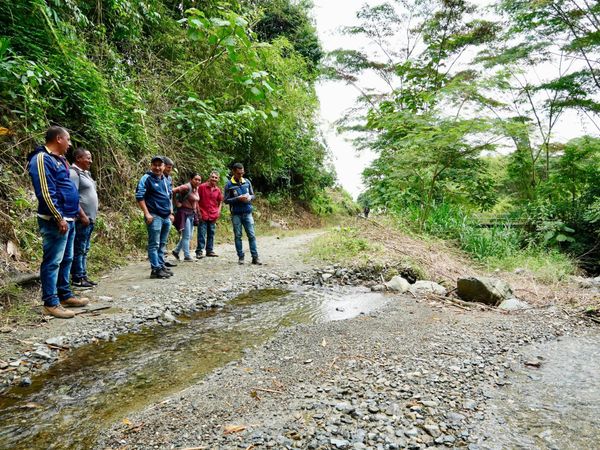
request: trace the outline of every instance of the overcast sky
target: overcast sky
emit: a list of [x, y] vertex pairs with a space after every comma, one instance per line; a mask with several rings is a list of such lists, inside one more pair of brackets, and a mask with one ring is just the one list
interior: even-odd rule
[[[343, 82], [324, 81], [317, 84], [317, 91], [320, 101], [323, 134], [331, 151], [339, 182], [355, 199], [363, 189], [361, 174], [363, 170], [374, 159], [374, 153], [367, 151], [357, 153], [352, 144], [342, 135], [337, 134], [334, 128], [334, 122], [340, 119], [346, 110], [353, 106], [357, 98], [357, 91]], [[356, 11], [364, 4], [366, 0], [314, 0], [314, 15], [320, 40], [326, 52], [339, 48], [361, 48], [364, 44], [359, 37], [342, 36], [338, 31], [339, 27], [351, 25], [356, 22]]]

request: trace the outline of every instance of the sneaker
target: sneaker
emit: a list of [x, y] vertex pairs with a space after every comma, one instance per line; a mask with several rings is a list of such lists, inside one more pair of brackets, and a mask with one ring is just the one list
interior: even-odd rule
[[184, 256], [184, 261], [186, 262], [190, 262], [195, 261], [193, 260], [195, 259], [190, 256], [186, 256], [185, 258]]
[[56, 318], [60, 318], [65, 319], [73, 318], [76, 314], [72, 311], [66, 310], [61, 304], [54, 306], [44, 306], [43, 311], [47, 314]]
[[71, 283], [72, 286], [76, 288], [92, 288], [96, 285], [89, 282], [87, 279], [83, 278], [79, 280], [73, 280]]
[[252, 260], [252, 264], [257, 265], [261, 265], [264, 264], [260, 261], [258, 257], [253, 257]]
[[166, 261], [165, 263], [165, 267], [177, 267], [177, 264]]
[[198, 251], [200, 252], [196, 252], [196, 258], [198, 259], [202, 259], [204, 256], [202, 251]]
[[153, 269], [151, 272], [150, 278], [157, 279], [165, 279], [170, 277], [170, 275], [166, 272], [165, 272], [161, 269]]
[[214, 252], [210, 251], [212, 252], [207, 252], [206, 256], [209, 257], [218, 257], [218, 255]]
[[174, 275], [174, 274], [170, 269], [166, 267], [162, 267], [161, 270], [169, 276], [169, 277]]
[[85, 280], [89, 283], [94, 286], [97, 286], [98, 284], [97, 282], [93, 281], [86, 277], [85, 276]]
[[60, 304], [64, 307], [81, 307], [85, 306], [89, 303], [89, 299], [85, 298], [70, 297], [68, 299], [60, 301]]
[[172, 254], [177, 260], [180, 260], [179, 252], [177, 252], [174, 250], [173, 249]]
[[245, 262], [243, 257], [238, 259], [238, 264], [240, 265], [244, 265]]

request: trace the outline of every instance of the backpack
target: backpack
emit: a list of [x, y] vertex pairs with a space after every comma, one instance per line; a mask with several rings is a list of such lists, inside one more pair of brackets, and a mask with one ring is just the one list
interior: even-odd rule
[[191, 193], [192, 192], [192, 188], [191, 183], [187, 183], [187, 184], [189, 188], [184, 194], [180, 193], [176, 193], [174, 200], [174, 212], [175, 212], [180, 208], [181, 208], [183, 203]]

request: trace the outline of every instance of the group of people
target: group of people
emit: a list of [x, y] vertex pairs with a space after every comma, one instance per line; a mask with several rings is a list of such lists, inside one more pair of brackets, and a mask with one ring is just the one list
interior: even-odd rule
[[245, 258], [242, 242], [242, 228], [247, 233], [253, 264], [261, 265], [257, 249], [252, 208], [254, 192], [250, 181], [244, 178], [244, 166], [240, 163], [235, 163], [232, 167], [232, 178], [226, 183], [223, 193], [218, 185], [221, 175], [216, 171], [212, 171], [207, 182], [203, 183], [200, 175], [196, 172], [192, 172], [187, 183], [173, 188], [171, 173], [173, 162], [168, 158], [161, 156], [154, 156], [151, 161], [150, 170], [143, 175], [137, 184], [136, 199], [144, 215], [148, 230], [148, 257], [151, 267], [151, 278], [168, 278], [174, 274], [170, 267], [176, 266], [166, 260], [167, 253], [166, 248], [171, 225], [175, 226], [181, 237], [172, 254], [179, 261], [183, 252], [183, 261], [193, 261], [190, 248], [194, 225], [198, 227], [196, 259], [203, 259], [205, 250], [207, 258], [219, 256], [213, 250], [216, 224], [221, 212], [221, 206], [223, 202], [229, 205], [233, 224], [235, 245], [239, 264], [244, 264]]
[[[91, 175], [92, 155], [88, 150], [79, 148], [74, 151], [72, 165], [67, 162], [66, 155], [71, 145], [69, 132], [61, 126], [52, 126], [46, 132], [44, 145], [37, 146], [28, 156], [28, 169], [38, 201], [37, 220], [42, 239], [43, 255], [40, 271], [44, 312], [58, 318], [71, 318], [76, 315], [70, 308], [86, 306], [90, 300], [74, 295], [72, 287], [91, 288], [98, 284], [88, 277], [87, 259], [98, 212], [98, 196], [95, 182]], [[148, 257], [151, 267], [150, 278], [165, 279], [173, 275], [171, 268], [177, 265], [166, 260], [168, 237], [172, 223], [182, 236], [172, 253], [178, 261], [183, 251], [183, 261], [192, 261], [190, 247], [194, 226], [198, 227], [196, 258], [215, 257], [214, 242], [216, 223], [220, 216], [222, 203], [229, 205], [234, 233], [235, 246], [239, 264], [244, 264], [245, 258], [242, 242], [242, 229], [247, 233], [253, 264], [260, 265], [252, 214], [254, 195], [252, 184], [246, 179], [243, 164], [235, 163], [232, 167], [232, 175], [222, 191], [218, 185], [220, 178], [218, 171], [212, 171], [207, 181], [203, 184], [200, 174], [192, 172], [187, 183], [174, 187], [171, 175], [173, 161], [163, 156], [154, 156], [151, 161], [150, 170], [142, 176], [137, 185], [135, 197], [143, 213], [148, 233]]]

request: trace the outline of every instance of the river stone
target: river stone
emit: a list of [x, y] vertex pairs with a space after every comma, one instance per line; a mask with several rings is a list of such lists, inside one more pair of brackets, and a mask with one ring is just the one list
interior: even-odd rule
[[495, 306], [499, 305], [502, 301], [513, 297], [512, 289], [509, 284], [499, 279], [488, 277], [470, 277], [466, 278], [459, 278], [457, 282], [457, 293], [463, 300], [475, 302], [480, 302], [489, 305]]
[[414, 284], [410, 286], [409, 291], [416, 295], [422, 295], [430, 293], [441, 295], [446, 295], [446, 289], [439, 284], [432, 281], [418, 280]]
[[59, 347], [63, 347], [64, 346], [64, 342], [66, 338], [65, 336], [55, 336], [57, 337], [52, 337], [45, 340], [46, 344], [55, 346]]
[[396, 274], [390, 281], [385, 284], [387, 288], [392, 291], [403, 293], [409, 290], [410, 284], [406, 279]]
[[529, 308], [529, 304], [516, 298], [509, 298], [509, 299], [502, 301], [498, 307], [503, 310], [512, 311], [525, 309]]

